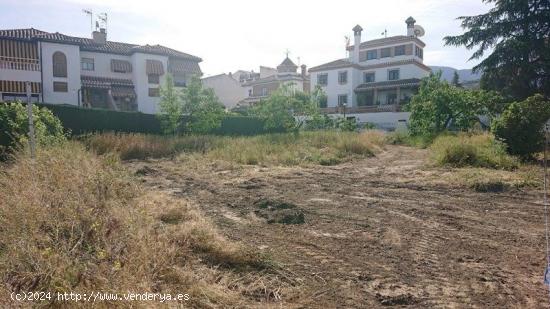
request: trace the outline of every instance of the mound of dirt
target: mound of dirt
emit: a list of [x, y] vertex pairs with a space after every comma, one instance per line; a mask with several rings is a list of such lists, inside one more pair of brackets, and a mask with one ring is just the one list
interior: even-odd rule
[[266, 219], [267, 223], [296, 224], [303, 224], [305, 221], [304, 213], [294, 204], [282, 201], [274, 200], [268, 200], [264, 199], [256, 202], [254, 205], [256, 209], [254, 212], [259, 217]]

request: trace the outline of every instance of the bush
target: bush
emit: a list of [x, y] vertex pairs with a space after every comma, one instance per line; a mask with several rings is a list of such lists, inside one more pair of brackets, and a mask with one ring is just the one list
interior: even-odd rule
[[463, 134], [457, 135], [447, 135], [436, 138], [430, 148], [435, 163], [439, 165], [446, 165], [456, 167], [463, 167], [468, 166], [501, 169], [515, 169], [518, 165], [517, 160], [506, 153], [505, 146], [500, 142], [495, 140], [493, 136], [489, 134], [471, 135]]
[[[388, 144], [399, 145], [404, 145], [414, 147], [422, 148], [422, 149], [426, 148], [432, 144], [434, 140], [438, 135], [437, 134], [422, 134], [412, 135], [406, 130], [399, 129], [386, 135], [386, 141]], [[440, 135], [445, 135], [445, 133], [441, 133]]]
[[507, 149], [510, 154], [517, 155], [523, 158], [529, 158], [535, 153], [543, 150], [544, 142], [544, 136], [543, 127], [545, 123], [550, 117], [550, 102], [546, 101], [541, 95], [535, 95], [521, 102], [515, 102], [509, 105], [502, 115], [492, 123], [492, 131], [498, 139], [502, 140], [508, 147]]
[[[25, 147], [28, 142], [28, 134], [29, 130], [28, 119], [27, 106], [19, 102], [14, 103], [0, 103], [0, 156], [4, 156], [8, 153], [21, 146]], [[37, 145], [52, 145], [66, 140], [60, 120], [53, 115], [48, 109], [43, 108], [33, 105], [33, 114], [35, 138]]]

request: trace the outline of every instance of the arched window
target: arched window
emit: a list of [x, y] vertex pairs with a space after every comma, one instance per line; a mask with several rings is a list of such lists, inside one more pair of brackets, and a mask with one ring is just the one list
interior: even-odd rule
[[53, 54], [52, 60], [53, 66], [53, 76], [56, 77], [67, 77], [67, 60], [65, 54], [61, 52], [58, 51]]

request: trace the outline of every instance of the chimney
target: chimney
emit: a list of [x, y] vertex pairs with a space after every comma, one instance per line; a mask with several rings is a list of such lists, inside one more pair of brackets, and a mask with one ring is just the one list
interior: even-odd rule
[[304, 80], [306, 78], [307, 74], [307, 68], [305, 64], [302, 64], [301, 67], [301, 76]]
[[102, 44], [102, 45], [106, 44], [107, 35], [106, 30], [105, 28], [100, 28], [100, 31], [93, 31], [92, 34], [93, 41], [97, 44]]
[[352, 53], [352, 62], [354, 63], [358, 63], [359, 61], [359, 52], [361, 41], [361, 31], [363, 30], [361, 26], [360, 25], [356, 25], [352, 30], [354, 31], [354, 45]]
[[414, 28], [416, 21], [412, 16], [405, 21], [407, 25], [407, 36], [415, 36], [415, 32]]

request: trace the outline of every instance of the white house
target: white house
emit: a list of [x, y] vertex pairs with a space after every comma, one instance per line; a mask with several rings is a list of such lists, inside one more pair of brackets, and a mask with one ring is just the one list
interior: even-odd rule
[[227, 74], [223, 73], [217, 75], [206, 77], [202, 79], [202, 83], [205, 88], [209, 88], [213, 89], [215, 93], [218, 97], [220, 101], [227, 109], [231, 109], [237, 106], [237, 103], [244, 99], [246, 97], [241, 82], [234, 78], [231, 73]]
[[164, 81], [167, 73], [172, 73], [176, 86], [183, 87], [192, 75], [201, 75], [199, 64], [202, 60], [198, 57], [159, 45], [139, 45], [108, 41], [105, 29], [92, 32], [92, 39], [68, 36], [58, 33], [50, 33], [31, 28], [26, 29], [0, 30], [0, 100], [24, 99], [26, 95], [25, 82], [31, 82], [31, 90], [34, 101], [56, 104], [64, 104], [120, 110], [140, 111], [146, 113], [156, 113], [159, 100], [159, 87]]
[[419, 38], [425, 33], [421, 26], [416, 26], [414, 18], [410, 17], [406, 20], [407, 28], [407, 35], [394, 36], [361, 42], [361, 33], [363, 29], [358, 25], [353, 28], [354, 34], [354, 45], [348, 47], [349, 57], [313, 67], [309, 70], [311, 79], [311, 89], [320, 86], [327, 94], [326, 106], [322, 106], [325, 113], [332, 114], [344, 114], [348, 117], [354, 117], [360, 122], [368, 122], [373, 123], [382, 128], [392, 129], [408, 121], [409, 113], [401, 111], [402, 107], [412, 96], [417, 90], [421, 79], [429, 75], [431, 71], [429, 67], [423, 64], [423, 50], [426, 44]]

